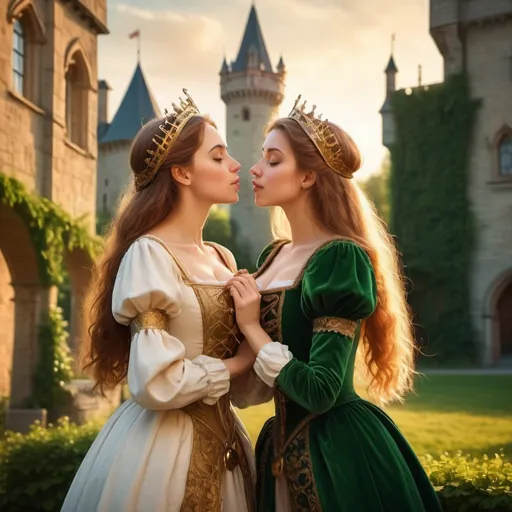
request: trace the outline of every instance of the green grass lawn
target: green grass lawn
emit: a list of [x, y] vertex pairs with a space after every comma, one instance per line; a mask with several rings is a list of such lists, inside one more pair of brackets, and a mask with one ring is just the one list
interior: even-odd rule
[[[415, 450], [418, 455], [429, 454], [436, 455], [449, 450], [451, 452], [459, 450], [473, 454], [493, 454], [504, 447], [507, 460], [512, 460], [512, 375], [432, 375], [418, 377], [415, 386], [415, 394], [409, 396], [404, 405], [389, 406], [385, 410], [399, 426]], [[274, 414], [273, 402], [260, 406], [238, 411], [254, 443], [265, 420]]]

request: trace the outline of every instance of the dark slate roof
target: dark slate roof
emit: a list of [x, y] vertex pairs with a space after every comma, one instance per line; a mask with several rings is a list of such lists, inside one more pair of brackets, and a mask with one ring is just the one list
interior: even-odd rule
[[265, 44], [259, 22], [255, 6], [253, 5], [251, 8], [245, 31], [237, 58], [232, 64], [231, 69], [232, 72], [242, 72], [248, 69], [248, 55], [251, 50], [256, 50], [258, 54], [260, 63], [262, 66], [264, 71], [273, 72], [272, 67]]
[[107, 81], [105, 80], [99, 80], [98, 83], [98, 88], [101, 89], [111, 90], [111, 88]]
[[103, 143], [128, 140], [129, 141], [133, 140], [145, 120], [160, 116], [161, 112], [157, 104], [150, 91], [139, 63], [138, 64], [124, 97], [113, 119], [108, 128], [101, 138], [99, 143]]
[[385, 70], [385, 73], [397, 73], [398, 71], [397, 67], [394, 60], [393, 55], [391, 55], [389, 61]]
[[220, 73], [223, 74], [229, 73], [229, 67], [227, 63], [225, 56], [224, 58]]

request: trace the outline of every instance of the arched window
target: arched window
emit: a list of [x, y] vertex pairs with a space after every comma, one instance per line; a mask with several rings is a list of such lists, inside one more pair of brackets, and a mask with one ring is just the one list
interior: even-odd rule
[[249, 108], [245, 107], [242, 110], [242, 117], [243, 121], [250, 121], [250, 112]]
[[11, 89], [16, 95], [25, 97], [33, 104], [38, 105], [40, 100], [40, 80], [41, 48], [46, 40], [44, 26], [36, 8], [33, 0], [11, 1], [7, 11], [7, 19], [12, 25], [12, 60], [11, 64], [12, 74], [12, 84]]
[[498, 146], [498, 169], [500, 177], [512, 178], [512, 135], [508, 135], [502, 138]]
[[26, 43], [23, 25], [22, 24], [19, 19], [15, 19], [13, 25], [13, 55], [12, 53], [13, 87], [14, 91], [21, 95], [25, 95], [25, 89], [24, 85], [25, 81]]
[[78, 50], [73, 53], [68, 62], [65, 78], [66, 82], [66, 128], [67, 136], [70, 141], [83, 149], [87, 149], [88, 108], [89, 75], [87, 66], [81, 50]]

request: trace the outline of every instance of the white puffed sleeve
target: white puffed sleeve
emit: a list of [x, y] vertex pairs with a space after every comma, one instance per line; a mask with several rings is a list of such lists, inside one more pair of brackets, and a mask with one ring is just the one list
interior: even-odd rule
[[272, 342], [267, 344], [261, 349], [257, 355], [255, 363], [253, 368], [258, 377], [269, 386], [273, 387], [275, 380], [283, 368], [293, 357], [292, 353], [288, 350], [288, 346], [282, 344], [277, 342]]
[[185, 348], [182, 342], [168, 333], [169, 322], [181, 313], [182, 294], [181, 290], [184, 285], [172, 258], [158, 242], [149, 238], [141, 238], [132, 244], [123, 258], [117, 275], [113, 293], [112, 308], [114, 317], [119, 323], [133, 327], [128, 368], [128, 385], [132, 398], [144, 408], [157, 410], [181, 408], [200, 399], [211, 405], [230, 390], [230, 376], [222, 360], [203, 356], [197, 363], [185, 358]]

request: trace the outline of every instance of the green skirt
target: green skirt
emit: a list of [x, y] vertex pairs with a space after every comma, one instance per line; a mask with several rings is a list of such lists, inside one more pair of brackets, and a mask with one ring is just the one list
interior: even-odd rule
[[[292, 512], [306, 511], [343, 512], [441, 512], [442, 508], [432, 485], [414, 452], [392, 420], [381, 409], [363, 399], [355, 399], [313, 419], [291, 442], [285, 453], [283, 473], [286, 477]], [[272, 473], [273, 452], [273, 417], [265, 425], [259, 437], [256, 447], [258, 474], [257, 491], [258, 511], [275, 512], [275, 478]]]

